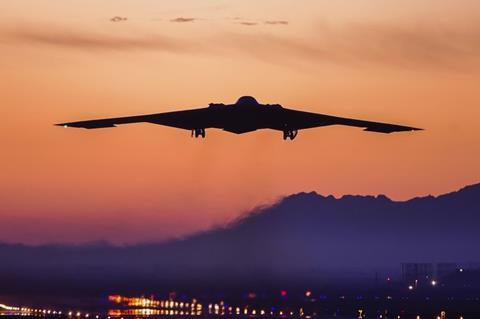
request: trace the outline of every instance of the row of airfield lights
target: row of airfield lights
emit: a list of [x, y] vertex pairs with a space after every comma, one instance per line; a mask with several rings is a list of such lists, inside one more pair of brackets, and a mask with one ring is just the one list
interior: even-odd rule
[[[147, 307], [157, 307], [170, 309], [160, 314], [171, 315], [183, 315], [181, 314], [190, 315], [201, 315], [203, 308], [202, 303], [198, 303], [196, 299], [193, 299], [191, 303], [185, 302], [180, 302], [169, 300], [156, 300], [145, 298], [125, 297], [118, 295], [109, 296], [109, 300], [118, 304], [125, 303], [129, 306], [138, 307], [138, 306]], [[243, 308], [228, 306], [228, 308], [222, 300], [219, 304], [208, 304], [208, 313], [218, 315], [232, 314], [241, 315], [258, 315], [263, 316], [268, 315], [293, 316], [296, 314], [292, 311], [285, 311], [281, 310], [276, 312], [264, 310], [251, 309], [248, 305]], [[188, 309], [191, 308], [191, 313], [175, 310], [174, 312], [172, 309]], [[287, 293], [284, 289], [280, 292], [282, 297], [286, 297]], [[312, 294], [312, 291], [307, 291], [305, 295], [309, 298]], [[299, 313], [302, 317], [304, 314], [303, 309], [300, 309]]]
[[[98, 315], [92, 316], [88, 313], [83, 313], [80, 311], [69, 311], [65, 313], [61, 311], [46, 309], [37, 309], [21, 307], [13, 307], [0, 304], [0, 308], [10, 311], [15, 311], [31, 315], [60, 315], [65, 314], [69, 317], [84, 318], [93, 318], [98, 319], [101, 317]], [[236, 307], [234, 308], [230, 306], [226, 309], [221, 302], [222, 307], [218, 304], [209, 304], [209, 313], [220, 314], [220, 313], [224, 314], [227, 309], [230, 314], [233, 314], [234, 312], [239, 315], [243, 314], [246, 315], [260, 315], [264, 316], [268, 313], [264, 310], [258, 311], [254, 309], [249, 310], [247, 306], [242, 311], [240, 307]], [[295, 312], [278, 311], [280, 316], [288, 315], [293, 316]], [[303, 315], [303, 309], [300, 310], [300, 315]], [[274, 315], [274, 311], [270, 311], [270, 315]], [[112, 318], [109, 315], [107, 318], [108, 319]], [[171, 313], [177, 315], [179, 313]], [[168, 311], [166, 314], [169, 315]]]
[[[51, 310], [41, 309], [35, 309], [22, 307], [18, 307], [8, 306], [4, 304], [0, 304], [0, 309], [11, 311], [17, 311], [29, 314], [48, 315], [62, 315], [62, 311]], [[83, 312], [77, 311], [78, 312], [69, 311], [68, 314], [69, 318], [74, 316], [78, 318], [82, 317], [82, 313]], [[220, 306], [217, 304], [214, 305], [210, 304], [209, 307], [209, 314], [213, 308], [216, 315], [220, 310]], [[362, 319], [365, 318], [363, 310], [358, 310], [358, 318]], [[440, 315], [435, 318], [442, 319], [446, 318], [446, 314], [443, 310]], [[241, 314], [241, 310], [239, 307], [235, 307], [235, 314]], [[84, 313], [83, 315], [86, 319], [90, 317], [90, 313]], [[248, 308], [245, 308], [243, 314], [248, 316]], [[280, 316], [288, 315], [288, 313], [283, 313], [285, 312], [281, 311], [279, 313]], [[258, 313], [261, 315], [265, 315], [266, 313], [263, 309]], [[256, 310], [252, 310], [250, 314], [253, 315], [257, 315]], [[229, 306], [228, 311], [232, 312], [233, 308]], [[303, 316], [303, 309], [300, 310], [300, 315]], [[422, 319], [418, 314], [415, 319]], [[290, 316], [294, 316], [294, 313], [290, 311]], [[97, 319], [101, 316], [97, 315], [96, 314], [95, 318]], [[460, 315], [459, 319], [464, 319], [464, 317]], [[112, 319], [109, 315], [106, 319]], [[400, 315], [396, 318], [401, 319]], [[270, 314], [272, 315], [275, 313], [271, 312]], [[380, 319], [384, 316], [380, 315]]]
[[[36, 309], [25, 307], [20, 307], [8, 306], [4, 304], [0, 304], [0, 309], [11, 311], [15, 311], [30, 315], [62, 315], [62, 311], [42, 309]], [[230, 307], [226, 308], [223, 301], [218, 304], [209, 304], [208, 309], [209, 314], [224, 315], [227, 309], [229, 314], [241, 315], [242, 311], [240, 307]], [[243, 315], [259, 315], [263, 316], [268, 313], [263, 309], [257, 312], [254, 308], [250, 310], [247, 305], [243, 310]], [[182, 306], [188, 307], [189, 303], [166, 301], [161, 303], [166, 306], [183, 308]], [[79, 311], [68, 311], [68, 317], [74, 317], [81, 318], [79, 317], [90, 318], [90, 313], [83, 313]], [[285, 312], [280, 310], [277, 315], [284, 316], [293, 316], [295, 315], [293, 311]], [[446, 318], [445, 312], [443, 310], [437, 319], [442, 319]], [[364, 318], [363, 310], [358, 310], [358, 318]], [[302, 307], [299, 312], [299, 316], [305, 316]], [[197, 308], [200, 312], [203, 305], [197, 303]], [[175, 310], [175, 313], [167, 312], [165, 314], [172, 314], [179, 315]], [[191, 303], [192, 309], [197, 301], [196, 300]], [[274, 311], [270, 311], [269, 315], [275, 315]], [[94, 319], [99, 319], [100, 315], [95, 315]], [[415, 319], [422, 319], [418, 314]], [[437, 284], [432, 281], [432, 287]], [[308, 291], [305, 295], [312, 295]], [[106, 319], [112, 319], [109, 315]], [[462, 315], [458, 319], [464, 319]], [[112, 316], [116, 318], [120, 316]], [[398, 316], [397, 318], [399, 319], [402, 317]], [[132, 298], [135, 299], [141, 299], [139, 298]], [[145, 300], [149, 299], [140, 298]]]
[[[227, 313], [231, 315], [233, 314], [240, 315], [250, 315], [255, 316], [257, 315], [264, 316], [268, 314], [273, 316], [277, 314], [281, 316], [293, 316], [296, 314], [292, 311], [289, 312], [281, 310], [276, 313], [272, 311], [267, 312], [266, 310], [262, 309], [258, 311], [255, 309], [250, 309], [246, 305], [243, 310], [239, 307], [234, 307], [230, 306], [227, 308], [221, 303], [220, 305], [216, 304], [209, 304], [209, 314], [224, 315]], [[301, 316], [305, 315], [302, 307], [299, 312], [300, 317]]]

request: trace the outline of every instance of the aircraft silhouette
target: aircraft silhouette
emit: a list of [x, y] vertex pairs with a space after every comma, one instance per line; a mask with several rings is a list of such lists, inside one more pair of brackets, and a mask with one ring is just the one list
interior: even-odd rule
[[153, 114], [91, 120], [54, 124], [59, 126], [91, 129], [113, 127], [120, 124], [124, 124], [144, 122], [190, 130], [192, 136], [205, 138], [207, 128], [215, 128], [238, 134], [250, 132], [260, 129], [270, 129], [282, 131], [284, 140], [292, 140], [297, 136], [298, 130], [333, 125], [344, 125], [362, 128], [366, 131], [386, 133], [423, 130], [418, 128], [392, 124], [360, 120], [294, 110], [285, 108], [278, 104], [259, 104], [255, 98], [249, 96], [242, 96], [235, 104], [210, 103], [208, 107], [195, 109]]

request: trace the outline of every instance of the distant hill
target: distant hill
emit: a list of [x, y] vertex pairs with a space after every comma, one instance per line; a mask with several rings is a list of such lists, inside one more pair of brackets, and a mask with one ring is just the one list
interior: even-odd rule
[[273, 206], [255, 211], [224, 228], [190, 237], [184, 240], [170, 243], [166, 248], [179, 260], [189, 263], [189, 258], [182, 258], [182, 254], [188, 252], [188, 256], [194, 256], [201, 261], [196, 265], [206, 267], [227, 267], [231, 269], [259, 268], [282, 272], [291, 269], [295, 270], [319, 268], [352, 269], [358, 268], [371, 269], [393, 266], [405, 261], [432, 262], [480, 260], [480, 251], [477, 246], [480, 241], [480, 184], [466, 187], [456, 192], [436, 197], [417, 198], [403, 202], [392, 201], [384, 196], [347, 196], [337, 199], [332, 196], [325, 197], [316, 193], [299, 193], [285, 198]]
[[162, 243], [154, 243], [123, 247], [117, 247], [104, 243], [79, 246], [48, 245], [32, 247], [23, 245], [0, 244], [0, 280], [40, 280], [74, 277], [80, 279], [86, 277], [98, 279], [97, 283], [117, 282], [119, 278], [137, 278], [139, 284], [158, 280], [163, 282], [218, 277], [227, 278], [295, 278], [304, 277], [321, 278], [327, 274], [382, 270], [387, 269], [399, 269], [400, 262], [480, 262], [480, 184], [466, 187], [456, 192], [436, 197], [428, 196], [397, 203], [384, 196], [347, 196], [337, 199], [332, 196], [323, 196], [316, 193], [300, 193], [286, 197], [274, 205], [254, 211], [226, 226], [178, 240]]

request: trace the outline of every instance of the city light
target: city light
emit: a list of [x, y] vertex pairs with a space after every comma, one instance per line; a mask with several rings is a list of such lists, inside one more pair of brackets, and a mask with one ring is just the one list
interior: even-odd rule
[[438, 283], [434, 280], [432, 280], [431, 283], [432, 286], [436, 286], [437, 284]]

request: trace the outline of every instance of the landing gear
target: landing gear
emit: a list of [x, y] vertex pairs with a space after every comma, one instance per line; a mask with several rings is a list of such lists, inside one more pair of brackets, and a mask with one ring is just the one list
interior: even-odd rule
[[298, 131], [299, 130], [284, 130], [283, 133], [283, 139], [286, 140], [289, 138], [291, 140], [295, 139], [296, 135], [297, 137]]
[[206, 134], [206, 130], [204, 129], [192, 129], [191, 134], [192, 137], [198, 138], [200, 136], [203, 138], [205, 138]]

